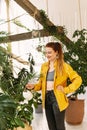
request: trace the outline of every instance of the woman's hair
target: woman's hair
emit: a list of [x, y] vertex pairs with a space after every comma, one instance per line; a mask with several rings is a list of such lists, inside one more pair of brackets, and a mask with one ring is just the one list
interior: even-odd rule
[[63, 70], [63, 64], [64, 58], [62, 50], [62, 47], [60, 43], [56, 42], [50, 42], [46, 44], [46, 47], [50, 47], [51, 48], [56, 52], [58, 52], [58, 63], [59, 61], [58, 67], [60, 72], [64, 71]]

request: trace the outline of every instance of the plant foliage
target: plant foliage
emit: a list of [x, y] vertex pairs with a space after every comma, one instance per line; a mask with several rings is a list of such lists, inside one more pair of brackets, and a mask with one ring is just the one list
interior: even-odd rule
[[[7, 51], [6, 49], [1, 46], [0, 47], [0, 87], [3, 92], [1, 93], [0, 94], [0, 130], [9, 130], [9, 129], [13, 130], [14, 128], [19, 126], [24, 127], [24, 122], [28, 122], [30, 124], [32, 123], [33, 117], [33, 105], [36, 106], [37, 106], [38, 101], [40, 96], [37, 92], [31, 92], [33, 96], [31, 99], [26, 102], [24, 101], [26, 100], [24, 96], [23, 97], [23, 93], [25, 90], [25, 86], [32, 78], [36, 77], [36, 74], [32, 72], [32, 73], [27, 70], [28, 69], [23, 68], [20, 70], [17, 77], [14, 77], [13, 72], [13, 68], [12, 63], [11, 56], [6, 53]], [[32, 57], [31, 60], [32, 62]], [[34, 95], [36, 94], [37, 96]]]
[[85, 91], [85, 87], [87, 86], [87, 80], [86, 82], [87, 78], [87, 75], [86, 77], [87, 73], [87, 30], [85, 29], [80, 30], [82, 31], [76, 30], [73, 35], [74, 41], [69, 44], [66, 45], [67, 50], [64, 54], [65, 58], [66, 61], [70, 63], [73, 68], [77, 71], [82, 78], [83, 81], [81, 87], [73, 94], [75, 95], [83, 93], [84, 95]]

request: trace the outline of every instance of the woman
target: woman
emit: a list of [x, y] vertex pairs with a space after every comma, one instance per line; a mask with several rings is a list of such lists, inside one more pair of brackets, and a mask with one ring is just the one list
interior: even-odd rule
[[[69, 104], [66, 95], [72, 92], [73, 92], [78, 89], [82, 82], [82, 80], [80, 76], [74, 71], [70, 65], [64, 62], [62, 48], [60, 43], [56, 42], [50, 42], [46, 44], [46, 50], [45, 54], [48, 60], [48, 62], [45, 62], [41, 67], [41, 75], [38, 83], [36, 84], [29, 84], [29, 82], [26, 86], [26, 88], [30, 89], [34, 89], [36, 91], [42, 90], [42, 102], [44, 109], [45, 107], [46, 116], [48, 124], [49, 130], [65, 130], [64, 118], [65, 114], [65, 110]], [[68, 77], [69, 78], [71, 82], [67, 87], [67, 81]]]

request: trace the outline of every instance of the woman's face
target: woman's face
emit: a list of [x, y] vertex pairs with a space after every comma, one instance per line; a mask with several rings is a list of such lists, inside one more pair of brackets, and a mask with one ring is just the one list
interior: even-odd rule
[[55, 60], [58, 53], [59, 52], [55, 52], [51, 47], [46, 47], [45, 52], [45, 56], [47, 57], [48, 61], [54, 61]]

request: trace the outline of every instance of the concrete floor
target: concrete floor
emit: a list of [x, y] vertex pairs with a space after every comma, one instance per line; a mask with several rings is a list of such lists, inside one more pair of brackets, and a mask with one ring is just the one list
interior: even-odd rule
[[[43, 110], [43, 113], [34, 113], [34, 119], [32, 123], [32, 126], [33, 130], [49, 130], [47, 125], [46, 118]], [[87, 98], [85, 101], [85, 112], [83, 122], [79, 125], [73, 125], [67, 124], [65, 121], [66, 129], [67, 130], [87, 130]]]

